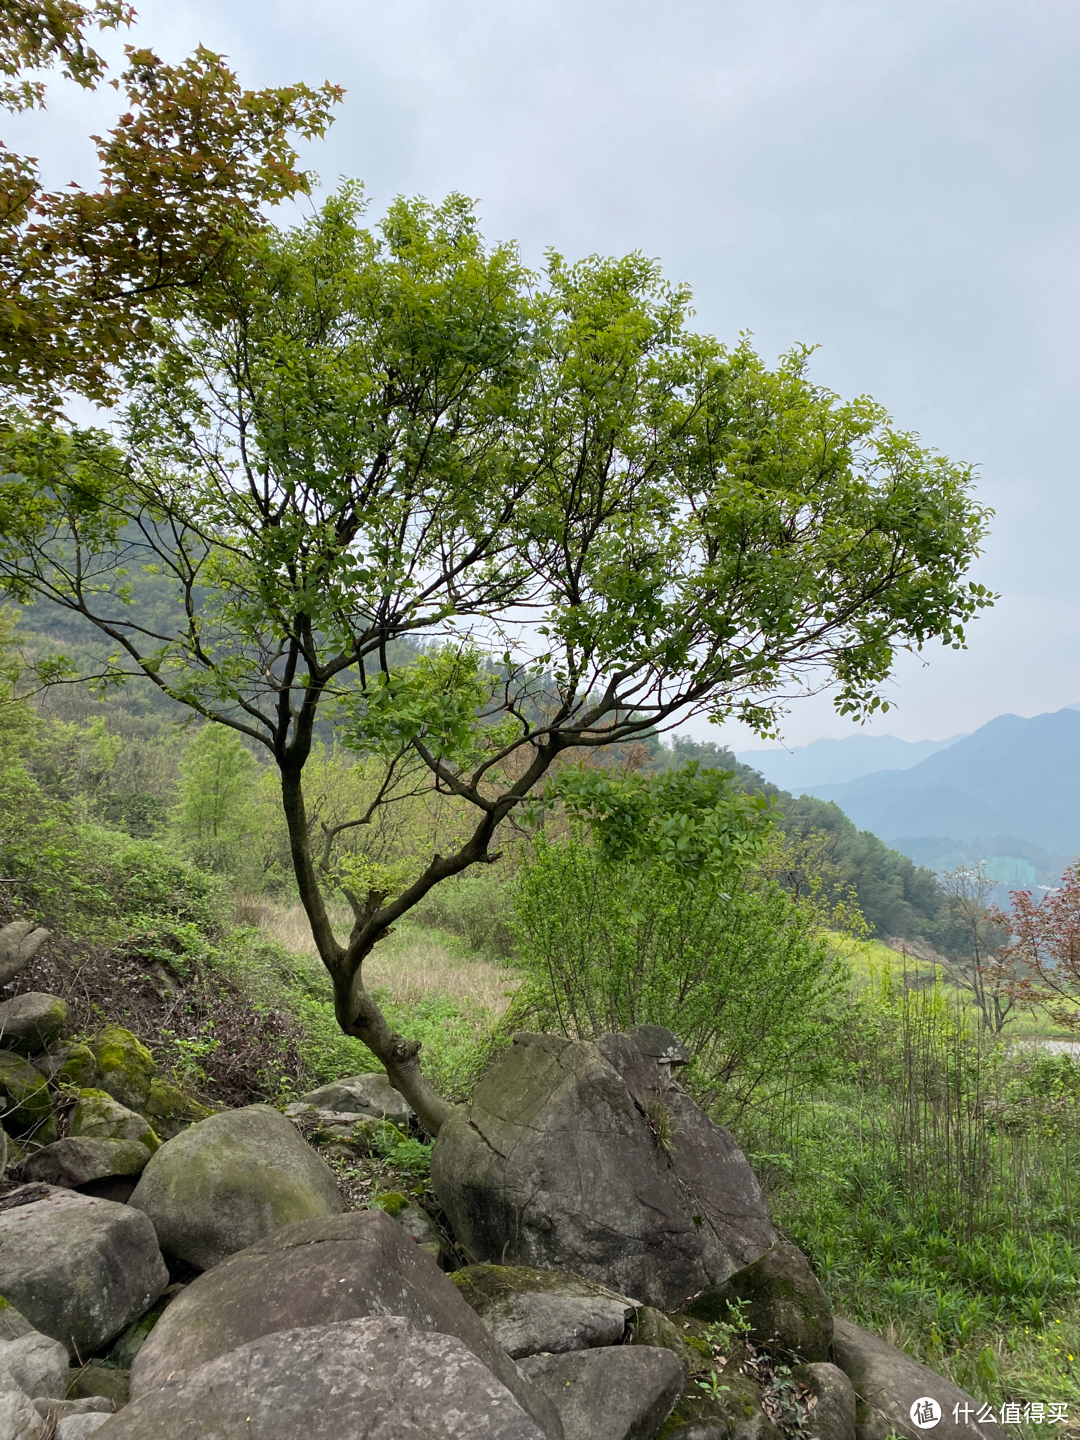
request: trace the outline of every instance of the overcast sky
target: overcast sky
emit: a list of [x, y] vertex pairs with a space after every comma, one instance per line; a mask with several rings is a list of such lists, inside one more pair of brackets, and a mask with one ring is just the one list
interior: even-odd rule
[[[970, 731], [1005, 710], [1028, 716], [1080, 701], [1080, 499], [1077, 488], [1080, 369], [1080, 204], [1078, 198], [1080, 7], [1075, 0], [665, 0], [277, 0], [144, 0], [135, 38], [175, 60], [198, 41], [228, 54], [248, 84], [333, 80], [349, 91], [328, 140], [305, 157], [331, 186], [340, 175], [363, 178], [377, 208], [401, 191], [439, 197], [452, 188], [475, 197], [489, 238], [516, 238], [531, 262], [550, 244], [569, 256], [641, 249], [694, 289], [698, 326], [730, 341], [749, 329], [768, 358], [798, 342], [820, 343], [812, 374], [842, 394], [870, 393], [937, 449], [980, 466], [979, 497], [998, 512], [977, 576], [1003, 595], [996, 610], [973, 625], [967, 652], [934, 651], [899, 666], [894, 710], [872, 729], [912, 739]], [[50, 182], [90, 178], [87, 130], [109, 123], [101, 101], [54, 85], [50, 114], [5, 121], [8, 142], [40, 156]], [[789, 744], [852, 731], [821, 699], [796, 703], [785, 731]], [[749, 737], [699, 724], [694, 733], [744, 746]]]

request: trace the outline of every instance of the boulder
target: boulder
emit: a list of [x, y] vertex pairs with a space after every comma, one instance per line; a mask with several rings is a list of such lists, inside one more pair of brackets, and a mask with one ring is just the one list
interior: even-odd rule
[[38, 1054], [58, 1038], [68, 1018], [68, 1006], [60, 997], [38, 992], [26, 992], [0, 1004], [0, 1046], [26, 1056]]
[[487, 1327], [499, 1345], [514, 1359], [546, 1352], [554, 1354], [620, 1344], [635, 1310], [635, 1302], [572, 1274], [519, 1267], [480, 1264], [459, 1269], [449, 1278]]
[[211, 1433], [218, 1440], [417, 1440], [544, 1440], [544, 1432], [464, 1342], [452, 1335], [431, 1332], [400, 1316], [375, 1316], [270, 1333], [188, 1371], [135, 1401], [108, 1422], [101, 1435], [109, 1440], [204, 1440]]
[[212, 1116], [216, 1112], [186, 1094], [176, 1086], [155, 1077], [151, 1082], [148, 1101], [141, 1108], [141, 1114], [148, 1120], [157, 1136], [164, 1140], [171, 1139], [193, 1124]]
[[296, 1221], [340, 1212], [342, 1203], [334, 1174], [280, 1113], [264, 1104], [217, 1114], [190, 1127], [163, 1145], [150, 1159], [128, 1204], [150, 1217], [163, 1250], [204, 1271], [283, 1226]]
[[756, 1344], [778, 1350], [787, 1357], [820, 1363], [828, 1360], [833, 1331], [832, 1313], [826, 1295], [801, 1251], [789, 1243], [778, 1243], [750, 1265], [733, 1274], [722, 1286], [707, 1289], [684, 1308], [686, 1314], [708, 1323], [729, 1319], [729, 1302], [742, 1302], [749, 1338]]
[[8, 1437], [12, 1440], [46, 1440], [52, 1433], [52, 1424], [40, 1416], [29, 1397], [20, 1389], [12, 1388], [6, 1390], [0, 1389], [0, 1436]]
[[[856, 1395], [856, 1440], [886, 1440], [894, 1434], [918, 1440], [928, 1432], [912, 1422], [911, 1409], [915, 1401], [929, 1396], [940, 1406], [940, 1420], [933, 1428], [934, 1440], [987, 1440], [989, 1433], [973, 1420], [980, 1406], [972, 1397], [901, 1350], [840, 1317], [834, 1317], [833, 1353], [837, 1365], [850, 1379]], [[961, 1407], [959, 1424], [953, 1417], [956, 1406]]]
[[63, 1416], [57, 1425], [54, 1440], [85, 1440], [93, 1434], [97, 1433], [110, 1418], [108, 1414], [94, 1413], [77, 1413]]
[[600, 1051], [625, 1082], [639, 1112], [647, 1117], [654, 1131], [662, 1125], [670, 1136], [665, 1157], [684, 1191], [693, 1199], [695, 1222], [712, 1233], [726, 1260], [728, 1272], [746, 1266], [778, 1241], [760, 1185], [731, 1132], [710, 1120], [704, 1110], [671, 1077], [672, 1065], [684, 1063], [678, 1057], [686, 1054], [673, 1034], [657, 1026], [640, 1026], [626, 1035], [608, 1035], [597, 1041]]
[[22, 1172], [28, 1179], [58, 1186], [75, 1187], [109, 1177], [138, 1175], [149, 1161], [151, 1152], [145, 1145], [133, 1140], [99, 1139], [69, 1136], [49, 1144], [23, 1162]]
[[812, 1398], [807, 1427], [812, 1434], [822, 1440], [856, 1440], [856, 1396], [850, 1380], [836, 1365], [826, 1362], [801, 1364], [792, 1369], [792, 1379], [808, 1387]]
[[[459, 1242], [471, 1260], [571, 1271], [663, 1310], [673, 1310], [707, 1286], [718, 1284], [769, 1248], [776, 1239], [758, 1184], [730, 1134], [714, 1124], [664, 1073], [671, 1067], [641, 1053], [629, 1036], [608, 1036], [597, 1045], [550, 1036], [518, 1035], [509, 1053], [479, 1082], [470, 1104], [443, 1124], [432, 1155], [432, 1183]], [[660, 1149], [652, 1119], [663, 1104], [673, 1116], [673, 1154]]]
[[95, 1062], [98, 1086], [107, 1092], [122, 1105], [132, 1110], [142, 1111], [150, 1099], [151, 1083], [156, 1073], [156, 1065], [150, 1052], [130, 1031], [118, 1026], [107, 1026], [89, 1042]]
[[14, 921], [0, 928], [0, 987], [9, 984], [29, 964], [50, 934], [47, 930], [30, 921]]
[[40, 1414], [57, 1420], [64, 1416], [90, 1414], [109, 1415], [115, 1413], [117, 1407], [111, 1401], [98, 1396], [79, 1399], [51, 1400], [46, 1397], [35, 1397], [34, 1404]]
[[36, 1329], [65, 1345], [71, 1355], [88, 1355], [116, 1336], [149, 1307], [168, 1284], [168, 1274], [148, 1218], [130, 1207], [50, 1187], [42, 1197], [0, 1212], [0, 1291]]
[[38, 1057], [35, 1063], [49, 1079], [54, 1079], [57, 1084], [82, 1089], [97, 1085], [98, 1069], [93, 1050], [85, 1041], [56, 1048], [47, 1056]]
[[556, 1404], [566, 1440], [651, 1440], [682, 1392], [685, 1377], [681, 1363], [668, 1349], [618, 1346], [563, 1354], [535, 1355], [522, 1361], [521, 1370]]
[[0, 1050], [0, 1099], [3, 1103], [3, 1123], [5, 1129], [42, 1144], [50, 1143], [57, 1136], [57, 1126], [53, 1114], [47, 1081], [29, 1061], [9, 1051]]
[[548, 1402], [523, 1378], [445, 1274], [390, 1218], [377, 1209], [300, 1222], [280, 1230], [196, 1278], [166, 1309], [132, 1364], [132, 1392], [136, 1397], [165, 1383], [173, 1372], [192, 1369], [271, 1332], [297, 1326], [309, 1327], [379, 1315], [401, 1315], [421, 1328], [457, 1337], [486, 1365], [551, 1436], [559, 1436], [558, 1421]]
[[407, 1101], [391, 1084], [384, 1072], [373, 1072], [343, 1078], [321, 1087], [301, 1097], [300, 1105], [312, 1108], [388, 1120], [401, 1126], [407, 1125], [411, 1111]]
[[[671, 1414], [657, 1432], [656, 1440], [782, 1440], [781, 1433], [761, 1408], [761, 1388], [748, 1378], [725, 1370], [722, 1374], [705, 1381], [693, 1381], [687, 1386]], [[833, 1440], [824, 1433], [819, 1440]]]
[[100, 1139], [137, 1141], [152, 1153], [160, 1147], [160, 1140], [144, 1116], [123, 1106], [104, 1090], [91, 1088], [79, 1089], [76, 1105], [70, 1120], [69, 1132], [73, 1136]]
[[12, 1385], [22, 1390], [30, 1397], [65, 1397], [68, 1381], [68, 1352], [62, 1343], [36, 1331], [32, 1331], [16, 1339], [0, 1342], [0, 1386], [8, 1389]]

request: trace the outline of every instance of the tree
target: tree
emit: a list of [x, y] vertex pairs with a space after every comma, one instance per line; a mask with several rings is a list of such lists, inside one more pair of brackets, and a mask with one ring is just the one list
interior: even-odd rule
[[253, 794], [256, 776], [253, 757], [235, 732], [213, 723], [200, 729], [180, 763], [179, 799], [174, 816], [176, 830], [185, 844], [206, 868], [214, 871], [237, 870], [241, 844], [253, 831]]
[[[511, 246], [485, 248], [465, 200], [396, 202], [375, 232], [361, 227], [357, 194], [348, 188], [298, 230], [252, 233], [204, 287], [180, 298], [157, 325], [158, 359], [134, 374], [121, 445], [104, 435], [11, 418], [0, 440], [0, 578], [14, 597], [45, 596], [91, 621], [113, 646], [100, 683], [143, 674], [176, 700], [265, 746], [278, 770], [296, 881], [318, 951], [333, 980], [338, 1023], [366, 1043], [432, 1131], [450, 1111], [421, 1075], [417, 1044], [394, 1032], [363, 984], [363, 960], [394, 923], [444, 879], [496, 859], [499, 828], [535, 800], [553, 767], [703, 713], [739, 717], [768, 734], [785, 689], [835, 682], [842, 713], [874, 712], [897, 647], [963, 643], [964, 624], [993, 597], [965, 577], [987, 517], [970, 496], [970, 473], [895, 429], [872, 400], [845, 402], [808, 380], [805, 350], [768, 369], [745, 342], [732, 350], [687, 328], [689, 296], [640, 256], [569, 263], [552, 254], [543, 276], [526, 271]], [[342, 744], [384, 765], [368, 814], [423, 784], [470, 825], [403, 887], [346, 891], [355, 918], [341, 941], [329, 921], [306, 812], [304, 777], [320, 717], [330, 714]], [[125, 571], [149, 566], [173, 579], [175, 622], [151, 627], [126, 602]], [[410, 663], [389, 662], [393, 641], [415, 644]], [[63, 677], [62, 658], [38, 666], [44, 680]], [[695, 819], [674, 807], [671, 834]]]
[[1080, 993], [1080, 866], [1074, 863], [1064, 871], [1060, 884], [1036, 902], [1029, 891], [1013, 892], [1011, 914], [993, 906], [990, 913], [992, 920], [1010, 939], [1002, 955], [1015, 966], [1027, 971], [1029, 988], [1039, 987], [1038, 999], [1050, 1005], [1050, 1012], [1056, 1022], [1069, 1029], [1080, 1030], [1080, 1018], [1076, 1003]]
[[943, 874], [940, 881], [949, 899], [949, 906], [966, 940], [967, 955], [964, 960], [948, 960], [945, 964], [951, 979], [971, 994], [986, 1029], [998, 1036], [1018, 1009], [1030, 1008], [1035, 999], [1029, 979], [1017, 963], [1017, 953], [1001, 946], [1008, 929], [1002, 927], [1002, 913], [987, 903], [995, 884], [980, 867], [961, 867]]
[[[167, 66], [149, 49], [126, 46], [127, 68], [113, 85], [125, 91], [128, 108], [106, 137], [94, 136], [101, 164], [101, 186], [92, 192], [73, 185], [60, 192], [43, 191], [33, 159], [0, 147], [0, 387], [50, 410], [67, 388], [99, 401], [116, 396], [113, 368], [151, 340], [150, 306], [200, 283], [236, 233], [260, 225], [259, 207], [308, 190], [308, 177], [298, 170], [290, 136], [321, 136], [340, 92], [335, 86], [243, 90], [220, 56], [202, 47], [179, 66]], [[44, 83], [23, 73], [56, 68], [83, 88], [95, 88], [105, 80], [107, 63], [87, 42], [88, 30], [129, 26], [135, 13], [123, 0], [7, 0], [0, 12], [0, 94], [0, 105], [15, 112], [45, 105]]]

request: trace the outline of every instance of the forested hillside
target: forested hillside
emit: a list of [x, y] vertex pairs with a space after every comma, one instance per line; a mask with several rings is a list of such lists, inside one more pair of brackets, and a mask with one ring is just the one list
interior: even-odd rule
[[765, 780], [761, 774], [736, 759], [732, 752], [711, 742], [699, 742], [676, 736], [658, 763], [673, 765], [690, 761], [731, 770], [744, 791], [766, 795], [777, 810], [777, 822], [792, 849], [792, 869], [797, 877], [801, 857], [813, 856], [809, 868], [824, 868], [830, 889], [837, 894], [852, 893], [863, 916], [876, 936], [913, 940], [924, 937], [945, 954], [961, 954], [967, 938], [932, 870], [915, 865], [907, 856], [886, 845], [875, 833], [858, 829], [837, 804], [806, 795], [796, 797]]

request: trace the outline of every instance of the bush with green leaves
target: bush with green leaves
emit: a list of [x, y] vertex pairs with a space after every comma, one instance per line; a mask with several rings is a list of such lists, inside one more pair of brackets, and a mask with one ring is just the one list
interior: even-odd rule
[[583, 1039], [645, 1023], [664, 1025], [680, 1036], [693, 1056], [689, 1082], [714, 1112], [729, 1120], [777, 1093], [821, 1081], [830, 1064], [829, 1033], [840, 1012], [843, 976], [819, 930], [814, 910], [793, 900], [779, 885], [703, 868], [692, 877], [668, 863], [640, 857], [611, 858], [579, 830], [556, 844], [539, 837], [516, 882], [514, 919], [518, 960], [528, 979], [513, 1007], [516, 1020]]

